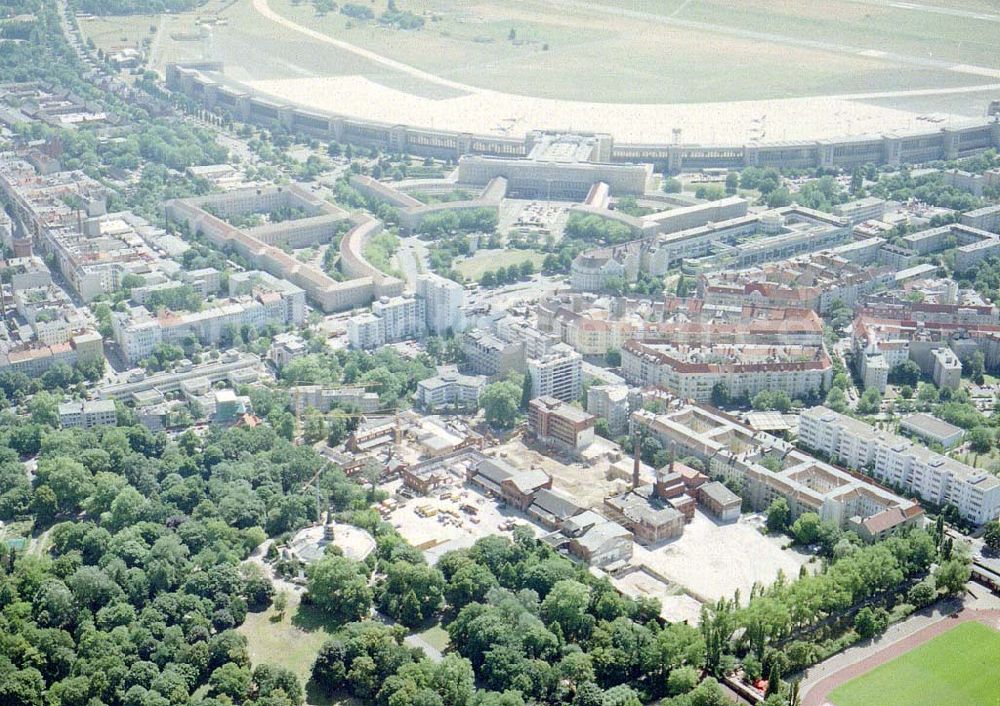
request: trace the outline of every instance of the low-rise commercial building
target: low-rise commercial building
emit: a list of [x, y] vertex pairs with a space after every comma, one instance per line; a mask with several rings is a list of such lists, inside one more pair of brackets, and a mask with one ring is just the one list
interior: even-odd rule
[[900, 429], [905, 433], [918, 437], [928, 443], [935, 443], [946, 449], [952, 448], [961, 442], [965, 433], [963, 429], [942, 420], [935, 416], [924, 413], [918, 413], [907, 416], [900, 421]]
[[698, 488], [697, 495], [699, 501], [706, 510], [721, 521], [728, 522], [737, 520], [741, 513], [742, 499], [721, 483], [714, 481], [702, 485]]
[[61, 427], [65, 429], [72, 428], [79, 428], [88, 429], [101, 426], [114, 426], [118, 423], [114, 400], [89, 400], [87, 401], [73, 401], [60, 404], [58, 408]]
[[832, 210], [834, 215], [847, 219], [852, 226], [870, 220], [881, 220], [885, 214], [886, 206], [886, 201], [876, 197], [867, 197], [834, 206]]

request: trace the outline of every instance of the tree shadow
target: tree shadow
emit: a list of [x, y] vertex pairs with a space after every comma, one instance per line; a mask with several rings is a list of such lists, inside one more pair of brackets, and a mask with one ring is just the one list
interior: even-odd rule
[[305, 687], [306, 703], [312, 706], [332, 706], [338, 702], [338, 699], [332, 697], [321, 688], [314, 679], [310, 678]]
[[343, 623], [316, 606], [311, 604], [300, 603], [292, 617], [291, 622], [294, 626], [306, 632], [313, 632], [319, 630], [325, 630], [330, 633], [334, 633], [341, 627]]
[[337, 691], [331, 694], [325, 691], [318, 685], [314, 679], [310, 678], [305, 687], [305, 703], [311, 706], [363, 706], [363, 702], [351, 696], [346, 692], [342, 690]]

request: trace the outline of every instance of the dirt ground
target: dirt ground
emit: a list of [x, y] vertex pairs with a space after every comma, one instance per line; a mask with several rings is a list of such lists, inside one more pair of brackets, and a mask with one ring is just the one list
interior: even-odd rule
[[[438, 557], [449, 550], [470, 546], [478, 539], [487, 536], [508, 533], [512, 530], [511, 523], [531, 527], [537, 534], [542, 531], [516, 511], [499, 507], [495, 501], [457, 482], [453, 487], [439, 490], [437, 495], [421, 496], [406, 500], [388, 514], [387, 519], [410, 544], [424, 552], [429, 562], [434, 563]], [[401, 480], [380, 486], [388, 492], [395, 493], [401, 488]], [[474, 513], [463, 511], [462, 506], [476, 508]]]
[[577, 462], [567, 456], [559, 457], [546, 456], [527, 445], [519, 437], [499, 447], [499, 452], [506, 455], [508, 460], [523, 468], [538, 467], [553, 477], [553, 487], [568, 494], [577, 502], [587, 507], [596, 508], [601, 506], [605, 497], [623, 491], [626, 486], [624, 481], [608, 481], [606, 475], [609, 464], [606, 460], [598, 462], [593, 465]]
[[755, 582], [771, 584], [781, 570], [790, 579], [796, 578], [802, 565], [806, 564], [810, 556], [791, 550], [785, 550], [780, 547], [788, 538], [762, 535], [757, 528], [764, 522], [760, 515], [745, 515], [734, 523], [720, 524], [699, 510], [680, 538], [652, 547], [635, 546], [633, 563], [647, 565], [659, 574], [683, 587], [693, 596], [704, 602], [714, 601], [723, 597], [731, 598], [738, 589], [744, 601]]
[[652, 575], [641, 570], [637, 570], [623, 576], [613, 579], [612, 583], [623, 593], [634, 598], [652, 597], [660, 600], [662, 607], [660, 615], [667, 621], [674, 622], [686, 621], [690, 624], [698, 624], [702, 604], [696, 599], [682, 592], [680, 588], [664, 582]]

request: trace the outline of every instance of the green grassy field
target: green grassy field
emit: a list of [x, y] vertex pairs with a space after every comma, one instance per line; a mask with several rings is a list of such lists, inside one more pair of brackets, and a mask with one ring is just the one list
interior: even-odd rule
[[[287, 609], [279, 621], [272, 606], [262, 613], [249, 613], [245, 621], [238, 631], [247, 637], [250, 656], [252, 664], [266, 662], [288, 668], [296, 674], [304, 687], [309, 680], [311, 668], [317, 653], [324, 642], [331, 637], [336, 627], [324, 620], [320, 612], [310, 607], [300, 605], [298, 594], [289, 593]], [[309, 703], [316, 703], [311, 697]]]
[[828, 700], [837, 706], [993, 706], [1000, 704], [1000, 678], [995, 668], [1000, 661], [1000, 633], [976, 622], [967, 622], [935, 638], [922, 646], [843, 685], [832, 692]]
[[513, 264], [519, 264], [528, 258], [533, 262], [537, 270], [544, 259], [544, 255], [530, 250], [509, 249], [504, 251], [492, 250], [479, 251], [471, 257], [456, 264], [455, 269], [465, 276], [473, 280], [478, 280], [483, 273], [489, 270], [494, 270], [501, 266], [508, 267]]
[[98, 49], [102, 49], [106, 52], [111, 52], [127, 48], [141, 49], [142, 39], [152, 39], [153, 35], [152, 28], [158, 27], [161, 21], [161, 16], [155, 15], [139, 15], [123, 17], [97, 17], [82, 19], [78, 22], [84, 37], [92, 40]]
[[[472, 4], [458, 0], [407, 0], [396, 5], [426, 18], [423, 29], [401, 32], [370, 22], [356, 22], [338, 13], [317, 14], [312, 4], [301, 0], [268, 0], [271, 9], [300, 24], [446, 78], [481, 87], [545, 97], [604, 101], [679, 102], [797, 96], [967, 85], [986, 82], [985, 78], [933, 68], [878, 60], [859, 52], [893, 52], [922, 60], [928, 58], [1000, 68], [1000, 54], [994, 49], [998, 24], [961, 16], [944, 15], [858, 0], [804, 0], [794, 3], [751, 0], [735, 4], [726, 0], [635, 0], [631, 3], [524, 0], [512, 3], [489, 0]], [[329, 46], [323, 50], [338, 58], [327, 62], [327, 73], [340, 74], [356, 70], [358, 63]], [[233, 29], [240, 24], [244, 0], [235, 5]], [[371, 6], [377, 17], [385, 9], [386, 0], [373, 0]], [[385, 76], [385, 67], [367, 70], [365, 74]], [[818, 42], [820, 46], [803, 46], [802, 40]], [[958, 4], [979, 11], [977, 3]]]
[[419, 634], [424, 639], [432, 646], [440, 651], [444, 652], [448, 646], [449, 638], [447, 631], [440, 624], [436, 624]]

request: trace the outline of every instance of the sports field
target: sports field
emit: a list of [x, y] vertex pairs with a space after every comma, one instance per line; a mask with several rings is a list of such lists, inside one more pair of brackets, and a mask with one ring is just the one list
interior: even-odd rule
[[965, 622], [919, 647], [837, 688], [830, 694], [829, 699], [836, 706], [994, 706], [1000, 703], [1000, 674], [996, 671], [1000, 660], [1000, 633], [978, 622]]

